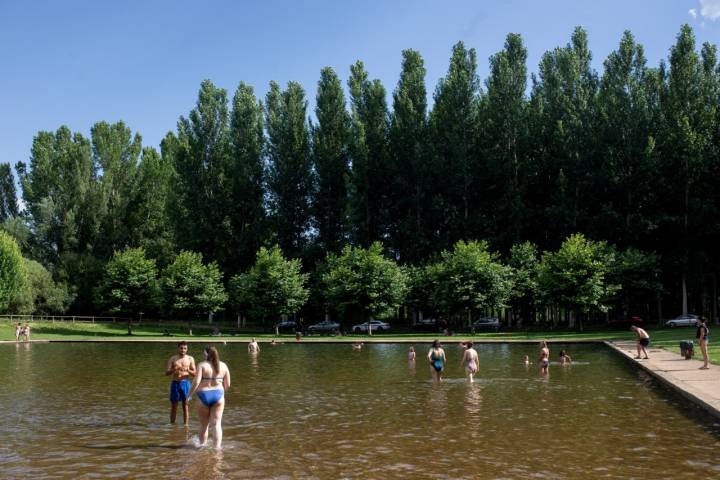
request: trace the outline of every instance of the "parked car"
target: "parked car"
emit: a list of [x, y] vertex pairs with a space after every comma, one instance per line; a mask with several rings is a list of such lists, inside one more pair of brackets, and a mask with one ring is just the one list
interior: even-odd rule
[[498, 317], [481, 317], [471, 324], [474, 330], [487, 330], [498, 331], [501, 325]]
[[308, 333], [329, 334], [333, 334], [339, 332], [340, 324], [329, 320], [326, 320], [313, 325], [308, 326]]
[[674, 318], [665, 322], [665, 326], [673, 328], [683, 326], [695, 326], [700, 317], [696, 315], [692, 314], [688, 314], [686, 315], [681, 315]]
[[276, 324], [274, 327], [280, 332], [289, 332], [294, 333], [298, 328], [298, 323], [294, 320], [286, 320]]
[[636, 315], [632, 316], [622, 316], [609, 319], [607, 323], [608, 327], [615, 328], [628, 328], [634, 325], [637, 326], [642, 326], [644, 322], [642, 318]]
[[426, 318], [417, 321], [412, 328], [417, 331], [436, 332], [441, 332], [445, 327], [445, 322], [439, 319], [433, 318]]
[[[383, 322], [379, 320], [371, 320], [369, 323], [371, 332], [373, 333], [377, 332], [378, 333], [382, 332], [387, 331], [391, 328], [390, 324]], [[368, 322], [363, 323], [355, 325], [351, 328], [354, 333], [367, 333], [368, 329]]]

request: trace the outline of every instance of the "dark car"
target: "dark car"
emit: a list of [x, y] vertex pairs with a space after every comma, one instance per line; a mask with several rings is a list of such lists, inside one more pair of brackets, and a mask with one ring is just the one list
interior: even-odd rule
[[340, 326], [338, 323], [326, 320], [310, 326], [307, 329], [310, 334], [316, 333], [319, 334], [334, 334], [339, 332]]
[[640, 316], [634, 315], [632, 316], [621, 316], [609, 319], [607, 323], [608, 327], [615, 328], [628, 328], [632, 326], [643, 326], [643, 320]]
[[298, 323], [294, 320], [286, 320], [275, 324], [274, 328], [278, 330], [278, 332], [286, 332], [295, 333], [298, 328]]
[[446, 325], [444, 321], [438, 319], [432, 318], [426, 318], [419, 320], [414, 324], [412, 328], [417, 331], [434, 332], [440, 332], [444, 329]]
[[498, 317], [481, 317], [471, 324], [474, 330], [488, 330], [497, 332], [500, 328], [501, 325]]

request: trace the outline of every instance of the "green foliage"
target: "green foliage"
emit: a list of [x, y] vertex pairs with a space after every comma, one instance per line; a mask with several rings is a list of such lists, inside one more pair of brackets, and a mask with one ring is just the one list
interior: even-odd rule
[[247, 272], [234, 276], [230, 282], [231, 300], [236, 304], [252, 318], [260, 320], [267, 326], [268, 320], [276, 319], [282, 315], [293, 315], [308, 301], [309, 291], [305, 286], [310, 275], [301, 273], [302, 266], [300, 260], [296, 259], [286, 260], [278, 246], [269, 249], [262, 247], [257, 253], [256, 263]]
[[122, 251], [116, 251], [105, 267], [104, 277], [96, 291], [96, 301], [99, 306], [107, 311], [115, 313], [124, 313], [134, 315], [140, 312], [152, 310], [157, 306], [158, 298], [158, 292], [157, 270], [155, 260], [146, 258], [144, 248], [134, 248]]
[[512, 280], [512, 289], [510, 297], [510, 305], [515, 309], [527, 320], [529, 319], [529, 313], [535, 306], [538, 300], [538, 272], [539, 262], [537, 246], [530, 242], [523, 242], [512, 246], [508, 263], [511, 270]]
[[222, 276], [216, 263], [203, 264], [202, 254], [188, 251], [181, 251], [175, 260], [163, 271], [161, 285], [166, 305], [173, 313], [194, 315], [218, 311], [228, 299], [222, 283]]
[[512, 286], [511, 270], [500, 263], [498, 255], [489, 251], [486, 241], [458, 241], [452, 250], [442, 252], [440, 262], [435, 265], [431, 272], [434, 277], [437, 287], [434, 292], [433, 299], [439, 310], [449, 316], [480, 312], [504, 307], [510, 297]]
[[38, 314], [45, 315], [65, 313], [73, 299], [66, 284], [61, 282], [57, 283], [53, 280], [52, 276], [40, 263], [24, 258], [25, 281], [22, 287], [13, 300], [10, 309], [13, 313], [24, 314]]
[[318, 242], [325, 251], [337, 252], [346, 243], [349, 236], [346, 217], [348, 206], [347, 184], [349, 171], [349, 156], [348, 145], [350, 130], [350, 119], [346, 109], [344, 94], [340, 80], [332, 69], [328, 67], [322, 70], [317, 92], [316, 109], [317, 125], [311, 125], [312, 137], [312, 154], [317, 180], [317, 191], [315, 195], [314, 207], [316, 223], [318, 230]]
[[621, 286], [610, 282], [609, 274], [612, 270], [616, 254], [603, 242], [597, 242], [587, 239], [580, 233], [568, 237], [557, 252], [545, 252], [540, 263], [538, 282], [546, 302], [556, 303], [565, 308], [578, 312], [587, 313], [593, 310], [607, 311], [607, 302]]
[[313, 189], [310, 141], [306, 116], [307, 104], [304, 91], [298, 82], [289, 82], [286, 90], [282, 93], [278, 84], [272, 81], [266, 99], [267, 152], [269, 165], [268, 182], [272, 215], [277, 237], [277, 242], [283, 251], [295, 255], [302, 253], [307, 241], [308, 230], [311, 219], [310, 200]]
[[325, 296], [329, 307], [343, 313], [356, 312], [366, 318], [390, 314], [403, 303], [408, 290], [408, 274], [393, 261], [383, 256], [383, 249], [381, 243], [377, 242], [366, 248], [346, 246], [340, 255], [328, 254], [326, 261], [326, 269], [322, 277]]
[[22, 258], [19, 247], [13, 238], [5, 232], [0, 231], [0, 312], [6, 312], [11, 302], [22, 288], [25, 281], [25, 272]]
[[18, 215], [17, 197], [14, 180], [10, 164], [0, 164], [0, 222], [3, 222], [8, 219]]

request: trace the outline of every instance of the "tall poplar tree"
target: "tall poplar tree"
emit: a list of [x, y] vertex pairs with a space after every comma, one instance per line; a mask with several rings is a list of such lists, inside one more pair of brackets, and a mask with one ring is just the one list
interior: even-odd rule
[[16, 191], [15, 187], [14, 178], [10, 164], [0, 164], [0, 222], [3, 222], [9, 218], [17, 217], [18, 213], [18, 208]]
[[264, 208], [264, 190], [263, 183], [266, 176], [263, 153], [264, 144], [263, 121], [263, 105], [255, 96], [253, 87], [241, 82], [236, 91], [233, 98], [229, 135], [230, 139], [229, 178], [231, 186], [231, 202], [228, 213], [232, 227], [228, 263], [225, 267], [226, 271], [235, 272], [241, 271], [253, 263], [257, 249], [261, 246], [266, 235], [266, 216]]
[[487, 188], [482, 189], [490, 200], [488, 207], [491, 217], [490, 230], [505, 249], [520, 241], [524, 217], [526, 210], [523, 204], [525, 150], [527, 138], [527, 124], [525, 120], [527, 101], [525, 95], [527, 83], [527, 51], [519, 34], [509, 34], [506, 39], [504, 49], [490, 58], [490, 77], [486, 80], [487, 92], [487, 100], [483, 117], [485, 134], [483, 139], [486, 145], [487, 169]]
[[347, 219], [348, 200], [347, 185], [349, 169], [349, 151], [348, 146], [350, 130], [350, 120], [346, 107], [343, 90], [340, 80], [332, 69], [328, 67], [322, 70], [318, 85], [315, 111], [318, 125], [312, 125], [312, 154], [317, 180], [317, 187], [314, 198], [314, 207], [319, 243], [325, 252], [339, 252], [349, 238]]
[[434, 226], [435, 237], [433, 242], [437, 251], [451, 248], [456, 241], [473, 236], [479, 229], [477, 225], [482, 214], [478, 207], [478, 196], [474, 187], [479, 167], [478, 136], [480, 80], [477, 75], [477, 60], [475, 50], [466, 48], [462, 41], [454, 45], [447, 75], [441, 79], [435, 91], [433, 108], [429, 122], [432, 141], [432, 161], [429, 167], [434, 179], [428, 186], [432, 201], [428, 214], [429, 220]]
[[268, 170], [268, 183], [272, 221], [279, 246], [290, 256], [297, 256], [303, 253], [308, 243], [311, 220], [310, 200], [313, 188], [308, 127], [306, 118], [307, 104], [304, 91], [298, 82], [289, 82], [286, 91], [281, 91], [278, 83], [272, 82], [266, 98], [266, 115]]
[[386, 237], [389, 223], [388, 206], [390, 186], [388, 133], [389, 117], [386, 101], [386, 91], [379, 79], [370, 80], [362, 62], [358, 61], [350, 67], [351, 73], [348, 83], [351, 109], [351, 137], [349, 146], [351, 163], [350, 217], [354, 226], [354, 237], [357, 244], [367, 247], [373, 243]]
[[427, 167], [428, 149], [427, 141], [428, 125], [426, 112], [427, 100], [424, 62], [419, 52], [407, 49], [403, 51], [402, 69], [399, 82], [393, 94], [393, 108], [389, 134], [390, 140], [393, 183], [390, 211], [392, 224], [391, 231], [391, 244], [397, 256], [404, 262], [411, 262], [421, 259], [430, 248], [426, 233], [424, 216], [428, 199], [426, 195], [429, 180]]

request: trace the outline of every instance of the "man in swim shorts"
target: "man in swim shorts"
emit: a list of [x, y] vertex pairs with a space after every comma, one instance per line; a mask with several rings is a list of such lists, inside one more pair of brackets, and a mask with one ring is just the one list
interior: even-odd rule
[[465, 369], [466, 376], [470, 382], [474, 382], [473, 376], [478, 372], [479, 364], [478, 355], [476, 351], [473, 347], [473, 342], [468, 340], [465, 344], [465, 349], [461, 363], [461, 364]]
[[630, 329], [636, 334], [637, 340], [637, 356], [635, 356], [636, 360], [641, 358], [641, 351], [644, 355], [644, 360], [649, 358], [647, 354], [646, 347], [648, 347], [650, 342], [650, 338], [648, 333], [643, 329], [634, 325]]
[[260, 349], [259, 345], [254, 337], [251, 341], [248, 345], [248, 352], [251, 353], [259, 353]]
[[178, 354], [171, 357], [168, 361], [166, 368], [165, 375], [172, 375], [172, 379], [170, 387], [170, 396], [171, 408], [170, 419], [171, 423], [175, 423], [178, 403], [182, 401], [184, 425], [187, 425], [189, 420], [189, 407], [188, 403], [190, 399], [189, 393], [191, 386], [189, 377], [196, 374], [196, 370], [195, 361], [193, 357], [187, 354], [188, 347], [185, 341], [178, 342]]

